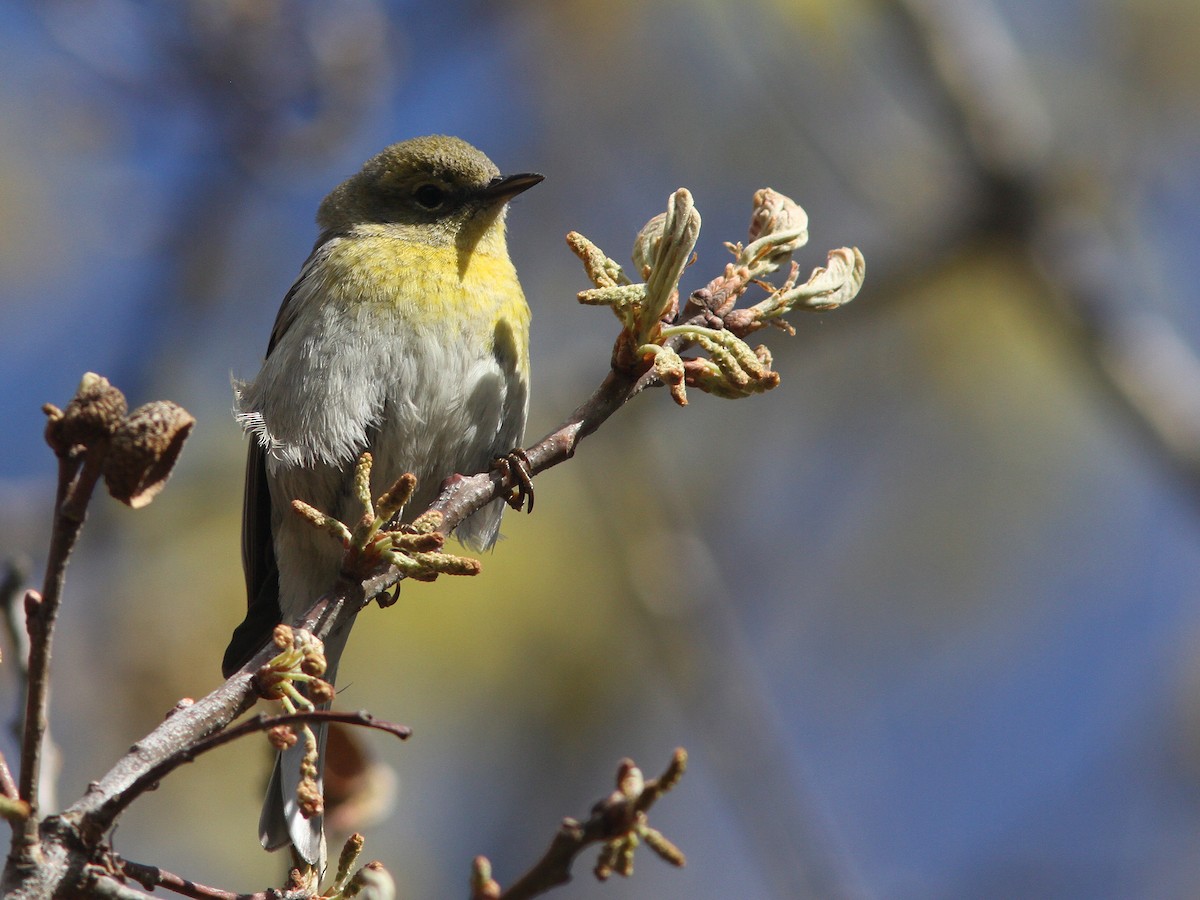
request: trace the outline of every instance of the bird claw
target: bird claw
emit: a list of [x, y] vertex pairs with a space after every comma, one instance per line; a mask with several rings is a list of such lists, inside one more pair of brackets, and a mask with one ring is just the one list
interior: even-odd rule
[[513, 486], [503, 498], [507, 505], [518, 511], [524, 508], [531, 514], [534, 504], [534, 491], [530, 460], [523, 449], [515, 449], [509, 453], [493, 461], [493, 468], [501, 474], [504, 478], [513, 482]]

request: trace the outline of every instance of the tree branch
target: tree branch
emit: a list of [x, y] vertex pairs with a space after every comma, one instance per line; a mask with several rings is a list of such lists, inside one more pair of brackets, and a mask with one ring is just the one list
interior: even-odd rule
[[614, 872], [626, 876], [632, 874], [633, 850], [642, 841], [663, 859], [676, 866], [682, 866], [685, 861], [682, 853], [647, 823], [646, 814], [659, 798], [676, 785], [686, 769], [687, 753], [681, 748], [676, 750], [668, 767], [658, 778], [643, 782], [640, 770], [628, 759], [622, 761], [617, 772], [617, 790], [594, 805], [590, 817], [583, 824], [572, 818], [564, 819], [545, 854], [513, 885], [503, 892], [490, 876], [490, 864], [484, 856], [475, 859], [472, 893], [472, 900], [528, 900], [569, 882], [572, 878], [571, 869], [577, 857], [590, 845], [605, 843], [594, 872], [602, 881]]
[[107, 872], [99, 871], [93, 867], [88, 873], [88, 879], [86, 887], [86, 896], [90, 898], [99, 898], [99, 900], [150, 900], [150, 895], [129, 887], [112, 874]]
[[345, 712], [326, 710], [311, 710], [273, 716], [258, 715], [234, 727], [214, 733], [182, 746], [141, 773], [123, 790], [109, 798], [87, 818], [87, 828], [90, 833], [99, 834], [108, 829], [120, 813], [142, 794], [154, 788], [165, 777], [178, 767], [191, 762], [204, 753], [252, 733], [267, 731], [278, 726], [313, 721], [333, 722], [381, 730], [403, 740], [411, 736], [411, 730], [405, 726], [378, 719], [365, 711]]
[[288, 896], [287, 892], [272, 888], [249, 894], [242, 894], [210, 887], [189, 880], [156, 866], [142, 864], [114, 855], [113, 860], [120, 873], [136, 881], [149, 891], [160, 887], [178, 894], [198, 900], [282, 900]]
[[77, 447], [56, 447], [59, 458], [59, 471], [52, 532], [42, 592], [28, 591], [25, 595], [26, 629], [30, 640], [29, 648], [25, 713], [22, 735], [18, 791], [20, 799], [28, 804], [31, 813], [22, 826], [14, 830], [12, 848], [14, 855], [24, 855], [37, 842], [39, 801], [43, 758], [43, 744], [48, 727], [51, 649], [54, 629], [61, 604], [67, 564], [84, 522], [88, 502], [101, 473], [100, 454], [84, 450], [81, 457]]

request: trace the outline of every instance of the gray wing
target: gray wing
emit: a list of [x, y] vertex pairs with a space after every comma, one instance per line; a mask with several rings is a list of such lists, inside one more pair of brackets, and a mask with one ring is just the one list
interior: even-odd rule
[[[496, 361], [502, 374], [504, 392], [499, 423], [486, 457], [475, 461], [472, 470], [481, 471], [489, 467], [494, 459], [519, 448], [523, 440], [529, 405], [529, 387], [527, 377], [519, 368], [519, 351], [515, 343], [517, 338], [508, 327], [498, 328], [494, 350]], [[471, 550], [486, 550], [493, 546], [498, 538], [501, 520], [505, 507], [504, 499], [498, 498], [463, 521], [455, 531], [455, 536]]]
[[[222, 673], [227, 678], [248, 662], [268, 640], [282, 616], [279, 600], [279, 578], [271, 522], [271, 504], [266, 473], [266, 451], [258, 440], [251, 438], [246, 466], [242, 529], [242, 558], [247, 594], [247, 612], [244, 620], [234, 631], [223, 658]], [[270, 355], [281, 337], [294, 320], [295, 312], [292, 301], [300, 287], [324, 256], [326, 245], [336, 234], [328, 233], [322, 235], [302, 268], [300, 275], [287, 294], [276, 317], [266, 355]]]

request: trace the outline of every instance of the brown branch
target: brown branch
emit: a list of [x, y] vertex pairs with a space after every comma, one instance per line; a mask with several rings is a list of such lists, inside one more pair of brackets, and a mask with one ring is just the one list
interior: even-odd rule
[[30, 641], [24, 726], [22, 733], [20, 767], [18, 790], [20, 798], [29, 804], [31, 814], [22, 827], [14, 830], [12, 847], [15, 855], [23, 855], [37, 842], [39, 795], [43, 757], [42, 749], [48, 724], [51, 649], [55, 624], [61, 604], [67, 564], [84, 522], [87, 505], [101, 473], [99, 454], [86, 453], [81, 460], [72, 450], [59, 449], [59, 471], [53, 527], [42, 592], [28, 591], [25, 596], [26, 627]]
[[286, 896], [285, 892], [272, 888], [259, 892], [244, 894], [214, 888], [191, 881], [159, 867], [139, 863], [114, 855], [113, 861], [120, 872], [150, 890], [160, 887], [178, 894], [198, 900], [280, 900]]
[[51, 651], [54, 629], [61, 604], [68, 560], [81, 532], [95, 487], [102, 476], [109, 443], [127, 408], [124, 396], [101, 377], [87, 372], [65, 412], [48, 403], [42, 408], [48, 419], [44, 437], [58, 459], [58, 476], [50, 544], [41, 594], [31, 589], [24, 594], [25, 628], [29, 638], [25, 699], [17, 798], [29, 810], [25, 819], [13, 829], [10, 858], [14, 865], [34, 866], [38, 855], [39, 811], [48, 726]]
[[313, 721], [332, 722], [381, 730], [403, 740], [411, 736], [411, 730], [405, 726], [379, 719], [364, 711], [348, 712], [325, 710], [311, 710], [273, 716], [258, 715], [234, 727], [209, 735], [183, 746], [144, 771], [123, 790], [99, 806], [88, 818], [86, 823], [89, 831], [97, 835], [108, 829], [119, 814], [139, 796], [147, 791], [155, 788], [160, 781], [178, 767], [193, 761], [202, 754], [250, 734], [269, 730], [277, 726]]
[[81, 894], [92, 900], [154, 900], [150, 895], [134, 889], [125, 884], [110, 872], [91, 865], [86, 872], [86, 884], [81, 887]]
[[[570, 818], [564, 819], [545, 854], [513, 885], [498, 895], [499, 900], [527, 900], [569, 882], [572, 878], [571, 869], [577, 857], [590, 845], [616, 841], [630, 834], [645, 821], [645, 815], [658, 799], [678, 782], [686, 766], [686, 752], [677, 748], [667, 769], [658, 778], [649, 780], [640, 789], [630, 789], [626, 782], [631, 773], [639, 774], [630, 760], [624, 760], [618, 770], [618, 790], [595, 804], [587, 821], [582, 823]], [[665, 846], [656, 846], [653, 839], [646, 841], [659, 855], [677, 865], [683, 865], [683, 856], [658, 835]], [[607, 878], [603, 859], [596, 867], [597, 878]], [[476, 860], [476, 869], [480, 868], [481, 860]]]

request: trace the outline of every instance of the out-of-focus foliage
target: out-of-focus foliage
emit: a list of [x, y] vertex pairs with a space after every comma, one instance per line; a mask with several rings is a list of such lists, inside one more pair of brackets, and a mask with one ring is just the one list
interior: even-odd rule
[[[685, 287], [699, 287], [730, 259], [721, 242], [744, 240], [754, 190], [768, 185], [800, 201], [811, 218], [804, 274], [833, 246], [859, 245], [869, 261], [865, 290], [846, 310], [799, 319], [797, 337], [769, 336], [780, 388], [733, 404], [698, 394], [682, 411], [662, 391], [641, 398], [539, 482], [536, 514], [510, 518], [479, 579], [406, 585], [395, 608], [367, 611], [342, 667], [339, 702], [412, 725], [407, 744], [366, 738], [400, 778], [395, 809], [368, 833], [367, 854], [385, 860], [408, 896], [463, 896], [472, 856], [488, 854], [503, 884], [542, 851], [561, 815], [584, 816], [623, 755], [653, 771], [679, 743], [691, 751], [690, 775], [656, 810], [656, 822], [690, 857], [682, 872], [642, 859], [632, 882], [594, 885], [582, 869], [567, 897], [1028, 896], [1193, 896], [1200, 881], [1198, 494], [1139, 420], [1113, 374], [1146, 358], [1127, 351], [1141, 340], [1169, 378], [1200, 342], [1197, 36], [1200, 13], [1188, 0], [951, 4], [962, 16], [983, 15], [996, 37], [957, 62], [970, 74], [1013, 51], [1030, 94], [999, 98], [1038, 117], [1037, 154], [1050, 174], [1034, 191], [987, 167], [938, 68], [910, 2], [307, 2], [53, 2], [7, 4], [0, 21], [0, 547], [40, 559], [50, 514], [52, 458], [41, 442], [41, 402], [65, 402], [84, 370], [104, 373], [136, 403], [169, 396], [199, 420], [168, 489], [145, 511], [98, 503], [75, 561], [55, 659], [54, 732], [66, 755], [61, 796], [71, 798], [178, 700], [216, 686], [221, 652], [243, 602], [237, 543], [243, 445], [230, 415], [229, 375], [253, 375], [278, 305], [311, 245], [320, 196], [384, 144], [420, 133], [456, 133], [485, 149], [502, 169], [548, 175], [510, 211], [510, 243], [534, 310], [534, 438], [580, 401], [603, 376], [616, 328], [611, 316], [573, 302], [586, 282], [562, 235], [577, 228], [615, 256], [680, 185], [693, 192], [705, 225]], [[278, 880], [284, 862], [257, 849], [254, 823], [269, 752], [249, 744], [228, 747], [170, 778], [121, 822], [118, 851], [226, 889], [252, 890]]]

